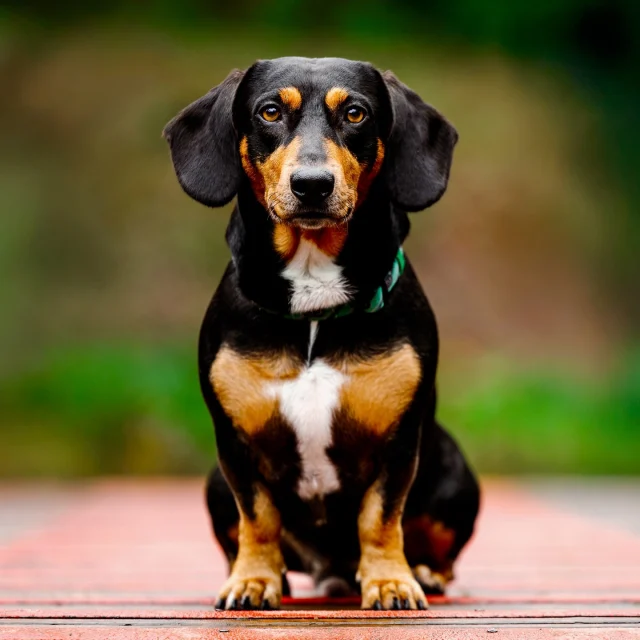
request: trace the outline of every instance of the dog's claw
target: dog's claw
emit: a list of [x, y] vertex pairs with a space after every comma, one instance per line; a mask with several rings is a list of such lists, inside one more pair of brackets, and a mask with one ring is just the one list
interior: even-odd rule
[[254, 577], [242, 575], [238, 576], [232, 574], [220, 589], [217, 602], [215, 608], [239, 611], [253, 611], [259, 609], [267, 610], [277, 608], [280, 603], [281, 594], [278, 573], [271, 577]]
[[225, 599], [223, 598], [219, 598], [216, 602], [214, 606], [215, 610], [224, 610], [225, 608]]
[[427, 608], [427, 607], [426, 603], [422, 600], [418, 600], [417, 603], [417, 608], [420, 610], [426, 610]]
[[372, 609], [375, 610], [382, 610], [382, 604], [380, 600], [376, 600], [373, 604]]
[[402, 603], [402, 608], [406, 610], [410, 610], [411, 609], [411, 605], [409, 599], [407, 598], [405, 598]]
[[400, 610], [401, 608], [399, 599], [396, 597], [394, 597], [392, 603], [392, 605], [391, 609], [396, 610]]

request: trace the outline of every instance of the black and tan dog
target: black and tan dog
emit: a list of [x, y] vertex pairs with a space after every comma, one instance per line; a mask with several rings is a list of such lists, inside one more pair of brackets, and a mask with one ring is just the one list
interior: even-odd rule
[[388, 72], [382, 74], [369, 64], [341, 59], [284, 58], [258, 62], [244, 72], [233, 71], [222, 83], [181, 112], [165, 129], [178, 179], [188, 195], [208, 206], [222, 206], [238, 195], [226, 236], [233, 256], [203, 321], [199, 347], [199, 367], [202, 392], [215, 424], [220, 467], [210, 475], [207, 498], [215, 533], [229, 560], [231, 574], [221, 590], [217, 606], [229, 609], [276, 608], [286, 587], [285, 569], [309, 572], [324, 592], [333, 594], [360, 587], [363, 608], [410, 609], [426, 607], [425, 592], [441, 591], [452, 576], [452, 564], [472, 533], [479, 503], [478, 486], [454, 440], [434, 421], [438, 335], [431, 308], [401, 247], [410, 227], [407, 212], [421, 210], [436, 202], [445, 191], [457, 132], [438, 112]]

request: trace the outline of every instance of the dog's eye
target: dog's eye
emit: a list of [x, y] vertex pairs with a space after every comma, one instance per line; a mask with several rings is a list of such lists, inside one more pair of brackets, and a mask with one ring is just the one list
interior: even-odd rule
[[366, 114], [365, 110], [361, 107], [356, 106], [352, 106], [347, 110], [346, 114], [346, 118], [349, 122], [354, 124], [359, 123], [364, 119]]
[[262, 118], [268, 122], [275, 122], [281, 118], [281, 112], [279, 108], [275, 105], [271, 105], [263, 109], [261, 113]]

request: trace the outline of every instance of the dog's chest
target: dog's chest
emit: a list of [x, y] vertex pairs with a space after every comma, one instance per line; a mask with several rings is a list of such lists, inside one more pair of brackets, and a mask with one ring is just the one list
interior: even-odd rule
[[336, 468], [329, 458], [327, 450], [332, 444], [334, 414], [341, 404], [341, 391], [348, 379], [346, 374], [321, 360], [316, 360], [303, 368], [297, 376], [289, 380], [279, 380], [264, 384], [264, 393], [276, 401], [276, 409], [284, 420], [294, 430], [300, 461], [300, 478], [298, 482], [297, 491], [301, 498], [308, 499], [336, 491], [341, 487]]
[[360, 434], [381, 442], [393, 430], [412, 399], [420, 379], [420, 363], [411, 345], [405, 344], [388, 353], [370, 358], [319, 358], [306, 362], [294, 360], [284, 354], [275, 354], [259, 357], [242, 354], [226, 346], [221, 349], [211, 368], [211, 382], [222, 407], [237, 428], [243, 431], [249, 442], [268, 442], [269, 459], [263, 467], [283, 473], [285, 447], [279, 447], [278, 439], [283, 437], [282, 425], [295, 435], [296, 459], [299, 473], [295, 490], [302, 499], [309, 500], [341, 489], [341, 479], [360, 466], [363, 451], [355, 449], [339, 456], [338, 465], [333, 454], [335, 442], [357, 442], [347, 431], [357, 430]]
[[302, 237], [295, 253], [282, 273], [283, 277], [291, 283], [291, 296], [290, 303], [293, 313], [302, 313], [321, 308], [329, 308], [346, 303], [349, 299], [349, 289], [347, 283], [342, 274], [342, 268], [335, 263], [332, 258], [319, 249], [314, 243]]

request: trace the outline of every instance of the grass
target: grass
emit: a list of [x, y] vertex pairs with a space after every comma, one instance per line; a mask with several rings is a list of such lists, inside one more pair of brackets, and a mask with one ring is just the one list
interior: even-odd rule
[[[212, 425], [199, 393], [194, 348], [181, 345], [149, 346], [118, 344], [86, 346], [55, 351], [43, 357], [39, 364], [1, 383], [0, 402], [5, 423], [0, 433], [0, 475], [71, 477], [96, 474], [203, 473], [216, 456]], [[545, 473], [640, 474], [640, 353], [636, 353], [614, 374], [596, 384], [557, 375], [514, 371], [512, 367], [487, 367], [481, 379], [462, 388], [446, 382], [442, 389], [439, 417], [456, 436], [478, 471], [493, 473]]]

